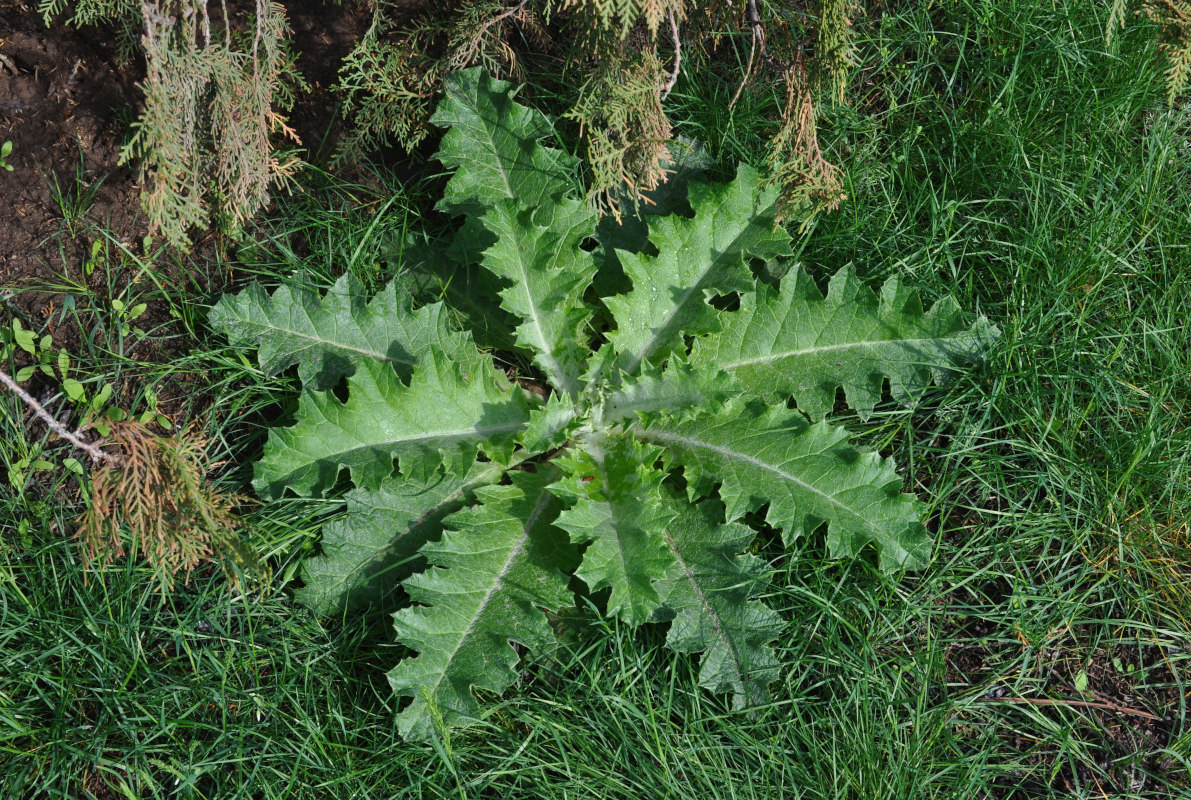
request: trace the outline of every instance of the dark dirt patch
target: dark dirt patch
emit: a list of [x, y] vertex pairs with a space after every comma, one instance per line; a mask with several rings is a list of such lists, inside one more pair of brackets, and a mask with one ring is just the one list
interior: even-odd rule
[[57, 27], [48, 31], [33, 6], [13, 0], [0, 0], [0, 141], [12, 141], [11, 172], [0, 173], [0, 203], [8, 212], [0, 216], [0, 290], [5, 291], [6, 314], [24, 315], [26, 324], [40, 329], [54, 312], [54, 295], [27, 289], [56, 282], [61, 275], [82, 266], [69, 229], [82, 214], [105, 225], [123, 242], [133, 242], [145, 232], [133, 172], [118, 165], [119, 151], [137, 93], [134, 85], [141, 72], [135, 65], [117, 67], [114, 37]]
[[[47, 28], [32, 2], [0, 0], [0, 140], [13, 142], [12, 172], [0, 173], [0, 203], [10, 212], [0, 216], [0, 286], [8, 292], [7, 312], [24, 314], [40, 327], [50, 316], [52, 297], [28, 288], [46, 285], [81, 265], [82, 255], [74, 236], [83, 216], [134, 248], [147, 231], [134, 169], [118, 165], [121, 145], [139, 109], [143, 62], [120, 62], [114, 30], [95, 27], [76, 30], [59, 21]], [[299, 67], [312, 89], [299, 97], [290, 119], [313, 159], [328, 152], [343, 129], [337, 113], [337, 99], [331, 91], [343, 57], [368, 26], [369, 11], [356, 5], [314, 1], [285, 3], [292, 26]], [[248, 6], [238, 10], [233, 3], [232, 18], [248, 14]]]
[[[1168, 644], [1120, 641], [1086, 647], [1094, 638], [1091, 631], [1071, 630], [1061, 642], [1032, 651], [1023, 643], [999, 636], [982, 620], [965, 621], [946, 657], [946, 680], [952, 692], [982, 691], [974, 703], [956, 715], [955, 726], [961, 740], [995, 736], [1005, 762], [1021, 765], [987, 787], [988, 797], [1000, 800], [1023, 800], [1055, 793], [1103, 792], [1105, 796], [1169, 798], [1170, 783], [1182, 770], [1165, 748], [1181, 731], [1182, 683], [1175, 674], [1187, 672], [1186, 655]], [[1050, 722], [1039, 725], [1039, 716]]]
[[[78, 355], [94, 337], [112, 300], [137, 280], [136, 299], [149, 305], [136, 325], [154, 334], [130, 345], [124, 354], [142, 362], [161, 363], [193, 346], [169, 314], [169, 304], [153, 284], [160, 283], [190, 301], [203, 300], [227, 279], [212, 268], [220, 237], [201, 233], [190, 257], [158, 255], [151, 259], [152, 279], [134, 261], [141, 256], [148, 223], [142, 210], [135, 167], [119, 165], [120, 149], [140, 109], [143, 60], [121, 61], [115, 27], [70, 28], [60, 19], [47, 29], [32, 0], [0, 0], [0, 142], [12, 141], [12, 172], [0, 171], [0, 249], [0, 326], [18, 318], [26, 328], [53, 335], [54, 347]], [[330, 0], [293, 0], [284, 3], [292, 26], [299, 67], [311, 89], [298, 97], [290, 119], [313, 161], [325, 160], [344, 131], [333, 86], [343, 57], [366, 29], [372, 13], [359, 3], [336, 4]], [[113, 237], [119, 246], [108, 244], [104, 269], [84, 270], [93, 242]], [[233, 26], [246, 21], [252, 4], [241, 2], [228, 5]], [[180, 403], [167, 413], [189, 406], [200, 386], [179, 387]], [[38, 376], [30, 387], [36, 395], [52, 387], [54, 381]], [[64, 306], [95, 313], [81, 324], [78, 315], [64, 313]]]

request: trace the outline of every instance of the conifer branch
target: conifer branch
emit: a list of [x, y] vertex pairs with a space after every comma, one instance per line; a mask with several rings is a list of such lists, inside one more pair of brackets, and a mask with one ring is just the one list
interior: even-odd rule
[[101, 450], [97, 447], [84, 441], [80, 437], [81, 431], [71, 432], [59, 422], [35, 399], [22, 388], [8, 375], [0, 368], [0, 381], [19, 398], [58, 435], [68, 441], [75, 447], [84, 451], [96, 462], [106, 461], [113, 463], [119, 463], [120, 459]]
[[461, 51], [466, 53], [465, 60], [469, 62], [479, 47], [482, 40], [488, 29], [505, 19], [518, 13], [527, 5], [528, 0], [522, 0], [520, 2], [493, 17], [481, 25], [470, 41], [468, 46]]

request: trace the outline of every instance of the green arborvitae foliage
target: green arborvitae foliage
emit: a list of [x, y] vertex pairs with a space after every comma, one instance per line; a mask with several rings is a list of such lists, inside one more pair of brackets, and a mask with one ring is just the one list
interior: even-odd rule
[[1160, 48], [1166, 57], [1167, 99], [1172, 106], [1186, 90], [1191, 80], [1191, 3], [1186, 0], [1142, 0], [1142, 10], [1147, 17], [1159, 26]]
[[[788, 100], [768, 151], [772, 184], [781, 188], [777, 216], [809, 224], [817, 214], [836, 209], [846, 199], [844, 175], [821, 150], [815, 122], [817, 105], [841, 102], [858, 60], [854, 22], [864, 16], [865, 4], [855, 0], [808, 0], [799, 3], [702, 0], [442, 0], [410, 9], [401, 4], [373, 4], [373, 23], [344, 61], [339, 85], [354, 126], [340, 152], [347, 157], [393, 141], [410, 150], [426, 139], [435, 124], [451, 124], [447, 118], [430, 119], [443, 87], [460, 71], [478, 64], [500, 78], [534, 85], [534, 99], [578, 128], [588, 203], [612, 215], [617, 223], [664, 180], [676, 129], [669, 115], [675, 95], [694, 72], [735, 85], [733, 105], [747, 92], [759, 97], [785, 84]], [[477, 138], [478, 153], [488, 148]]]
[[[823, 527], [832, 557], [854, 557], [872, 546], [885, 570], [922, 566], [932, 548], [921, 519], [923, 503], [906, 493], [891, 461], [850, 445], [846, 430], [823, 417], [838, 386], [863, 415], [870, 413], [887, 378], [895, 400], [913, 401], [931, 379], [941, 379], [979, 355], [997, 334], [984, 320], [967, 320], [945, 299], [924, 313], [915, 295], [891, 280], [878, 297], [843, 269], [824, 296], [799, 267], [790, 265], [778, 291], [753, 276], [750, 261], [765, 260], [780, 269], [792, 248], [789, 234], [774, 225], [775, 193], [744, 167], [728, 185], [690, 184], [688, 215], [661, 213], [628, 218], [635, 232], [619, 235], [606, 219], [598, 226], [566, 172], [569, 156], [540, 144], [551, 131], [542, 118], [514, 103], [511, 88], [471, 69], [453, 78], [436, 120], [450, 126], [442, 157], [455, 171], [442, 207], [462, 218], [457, 249], [471, 252], [500, 288], [486, 298], [515, 319], [502, 362], [528, 365], [511, 383], [467, 334], [451, 329], [442, 304], [418, 307], [393, 285], [368, 301], [359, 285], [345, 278], [328, 291], [252, 288], [220, 301], [212, 318], [239, 345], [256, 345], [268, 373], [296, 366], [303, 385], [293, 426], [273, 430], [255, 474], [259, 494], [325, 496], [351, 478], [345, 514], [323, 532], [323, 554], [306, 560], [301, 599], [320, 611], [338, 613], [403, 587], [412, 604], [394, 615], [397, 639], [414, 652], [388, 674], [394, 690], [408, 701], [397, 722], [404, 736], [423, 739], [483, 716], [472, 689], [501, 692], [514, 683], [519, 646], [541, 653], [553, 640], [547, 614], [575, 602], [566, 589], [572, 577], [585, 584], [595, 602], [628, 625], [669, 624], [668, 646], [701, 657], [700, 684], [744, 708], [764, 701], [779, 667], [768, 645], [782, 630], [781, 619], [758, 600], [768, 575], [760, 558], [746, 554], [761, 526], [780, 533], [784, 543]], [[602, 254], [600, 242], [624, 242], [632, 248]], [[600, 270], [618, 267], [624, 275], [602, 281]], [[738, 310], [718, 300], [737, 294]]]

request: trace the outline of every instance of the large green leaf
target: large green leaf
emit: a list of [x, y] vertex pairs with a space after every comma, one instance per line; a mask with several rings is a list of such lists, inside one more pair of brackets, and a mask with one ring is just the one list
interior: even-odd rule
[[528, 419], [529, 410], [520, 389], [508, 387], [487, 356], [478, 368], [460, 364], [433, 350], [417, 366], [408, 385], [402, 383], [387, 362], [363, 361], [348, 381], [348, 400], [342, 403], [333, 392], [302, 392], [293, 427], [273, 429], [257, 467], [254, 485], [262, 496], [278, 497], [287, 487], [300, 495], [322, 495], [336, 483], [340, 470], [347, 467], [357, 488], [375, 488], [393, 472], [394, 459], [399, 459], [404, 474], [430, 474], [444, 459], [452, 470], [467, 466], [481, 446], [492, 455], [505, 452]]
[[878, 547], [882, 568], [924, 566], [932, 546], [919, 519], [923, 505], [910, 494], [900, 494], [901, 481], [892, 463], [873, 452], [861, 453], [848, 445], [846, 431], [823, 421], [809, 426], [799, 415], [782, 407], [768, 409], [733, 402], [717, 415], [679, 421], [657, 420], [647, 429], [636, 429], [642, 439], [665, 447], [682, 466], [693, 498], [707, 494], [717, 481], [729, 522], [768, 503], [767, 523], [782, 531], [787, 544], [826, 521], [828, 547], [834, 557], [855, 556], [870, 542]]
[[751, 289], [753, 284], [745, 257], [770, 258], [790, 253], [789, 235], [774, 228], [772, 213], [777, 190], [761, 188], [756, 170], [742, 165], [731, 184], [691, 184], [690, 199], [694, 217], [649, 217], [650, 240], [657, 251], [656, 257], [640, 253], [617, 253], [633, 288], [629, 293], [606, 298], [617, 327], [607, 335], [619, 354], [619, 366], [631, 375], [646, 360], [658, 363], [682, 345], [682, 334], [697, 335], [716, 331], [716, 311], [707, 301], [715, 296]]
[[795, 267], [783, 280], [779, 294], [762, 285], [742, 297], [740, 310], [725, 316], [722, 331], [695, 342], [691, 363], [733, 373], [747, 391], [777, 403], [792, 397], [813, 418], [820, 418], [832, 410], [837, 387], [843, 387], [848, 403], [865, 419], [880, 399], [884, 379], [888, 376], [893, 397], [905, 403], [916, 398], [934, 380], [943, 380], [952, 370], [984, 352], [999, 333], [982, 317], [968, 327], [957, 304], [950, 297], [941, 299], [925, 314], [917, 294], [906, 288], [895, 275], [887, 280], [879, 296], [862, 283], [851, 268], [843, 268], [832, 278], [825, 298], [801, 267]]
[[607, 612], [635, 625], [648, 621], [661, 604], [654, 582], [664, 576], [673, 559], [663, 539], [663, 531], [677, 511], [662, 499], [661, 486], [664, 474], [653, 467], [661, 451], [624, 435], [607, 439], [591, 437], [583, 450], [560, 462], [569, 476], [550, 488], [573, 506], [560, 515], [557, 524], [569, 533], [574, 544], [588, 544], [577, 574], [593, 591], [611, 588]]
[[586, 362], [587, 349], [580, 339], [592, 314], [581, 298], [596, 273], [592, 255], [579, 247], [595, 231], [596, 217], [583, 203], [575, 200], [560, 200], [554, 204], [536, 209], [525, 208], [514, 201], [502, 201], [489, 209], [482, 219], [487, 230], [497, 237], [495, 243], [483, 253], [482, 265], [491, 272], [509, 283], [500, 293], [503, 307], [523, 320], [516, 330], [517, 343], [531, 350], [554, 388], [575, 400], [581, 390], [580, 378]]
[[553, 135], [553, 128], [541, 112], [516, 103], [510, 83], [490, 78], [478, 67], [451, 74], [446, 80], [446, 94], [431, 119], [434, 124], [449, 128], [441, 142], [436, 158], [456, 171], [446, 186], [439, 207], [455, 214], [479, 213], [503, 199], [513, 199], [530, 208], [568, 191], [577, 172], [578, 160], [565, 152], [543, 146], [539, 140]]
[[714, 692], [732, 692], [735, 708], [759, 705], [769, 700], [768, 685], [778, 678], [779, 663], [767, 644], [779, 635], [783, 626], [780, 616], [752, 597], [766, 586], [768, 571], [760, 557], [740, 554], [755, 539], [755, 532], [743, 524], [722, 522], [723, 509], [718, 502], [707, 500], [695, 506], [686, 506], [666, 530], [665, 540], [673, 556], [673, 565], [657, 585], [665, 607], [673, 616], [666, 644], [678, 652], [702, 653], [699, 677], [700, 685]]
[[680, 135], [671, 140], [668, 146], [668, 155], [663, 165], [666, 172], [666, 180], [639, 198], [636, 191], [626, 185], [619, 190], [617, 199], [621, 210], [620, 218], [613, 214], [603, 214], [597, 227], [596, 237], [601, 246], [595, 255], [599, 272], [593, 284], [600, 297], [628, 291], [631, 287], [624, 274], [617, 254], [621, 252], [638, 253], [649, 245], [648, 217], [689, 213], [688, 190], [692, 182], [702, 180], [705, 172], [714, 166], [714, 162], [701, 143]]
[[[478, 346], [487, 350], [508, 351], [516, 347], [514, 335], [515, 320], [497, 304], [490, 301], [500, 292], [500, 280], [479, 265], [482, 251], [492, 245], [492, 238], [476, 217], [468, 217], [462, 227], [452, 235], [439, 238], [407, 236], [405, 241], [387, 251], [391, 261], [402, 264], [410, 294], [422, 303], [442, 302], [454, 313], [462, 328], [469, 332]], [[473, 239], [478, 234], [480, 241]]]
[[499, 693], [514, 683], [518, 654], [512, 643], [535, 649], [547, 648], [554, 638], [543, 609], [557, 610], [573, 602], [563, 570], [571, 568], [573, 557], [563, 534], [552, 523], [562, 503], [544, 488], [556, 473], [544, 469], [543, 474], [511, 473], [512, 485], [483, 487], [474, 493], [481, 504], [449, 516], [441, 542], [428, 543], [421, 551], [434, 567], [403, 582], [412, 600], [420, 605], [398, 611], [393, 617], [398, 640], [419, 654], [403, 661], [387, 674], [396, 694], [414, 699], [398, 716], [398, 729], [404, 737], [425, 740], [433, 736], [437, 724], [464, 725], [478, 720], [479, 712], [471, 687]]
[[383, 598], [412, 572], [419, 559], [415, 555], [425, 543], [439, 535], [443, 517], [459, 508], [475, 489], [498, 481], [506, 471], [499, 465], [485, 462], [477, 464], [464, 476], [436, 472], [428, 476], [390, 476], [375, 490], [357, 489], [347, 493], [345, 514], [322, 530], [322, 555], [305, 559], [301, 566], [305, 586], [295, 592], [295, 599], [322, 614], [340, 613]]
[[443, 306], [434, 305], [410, 312], [407, 300], [393, 282], [367, 302], [362, 287], [351, 275], [344, 275], [322, 295], [305, 283], [305, 276], [298, 272], [292, 284], [282, 285], [270, 297], [259, 284], [252, 284], [237, 295], [225, 295], [210, 312], [209, 323], [226, 334], [234, 346], [257, 346], [260, 366], [265, 375], [275, 375], [297, 363], [304, 387], [323, 390], [334, 387], [341, 378], [354, 372], [354, 363], [360, 359], [388, 362], [401, 376], [408, 376], [411, 368], [428, 349], [435, 347], [456, 359], [474, 357], [475, 351], [465, 335], [448, 331]]

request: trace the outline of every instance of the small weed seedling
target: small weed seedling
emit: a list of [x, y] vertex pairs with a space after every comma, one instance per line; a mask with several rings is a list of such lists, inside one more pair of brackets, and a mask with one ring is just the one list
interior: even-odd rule
[[13, 150], [13, 145], [11, 141], [6, 141], [0, 147], [0, 168], [10, 172], [14, 171], [14, 167], [8, 163], [7, 159], [11, 154]]
[[[35, 362], [16, 371], [13, 377], [18, 384], [26, 382], [39, 372], [58, 383], [67, 400], [75, 407], [80, 429], [93, 429], [102, 437], [110, 437], [113, 425], [134, 419], [143, 426], [154, 422], [168, 431], [173, 427], [172, 420], [157, 411], [157, 394], [147, 387], [143, 392], [145, 407], [136, 416], [110, 402], [113, 396], [113, 385], [106, 381], [99, 383], [98, 388], [91, 390], [75, 375], [75, 367], [69, 352], [53, 349], [52, 336], [42, 335], [39, 340], [35, 333], [25, 328], [18, 319], [14, 319], [9, 327], [0, 328], [0, 363], [7, 362], [16, 350], [24, 351]], [[59, 465], [36, 447], [15, 461], [8, 470], [9, 483], [18, 490], [24, 486], [28, 470], [51, 470]], [[65, 457], [61, 462], [62, 467], [78, 475], [83, 475], [83, 466], [76, 457]], [[130, 319], [142, 312], [134, 308], [128, 315]]]

